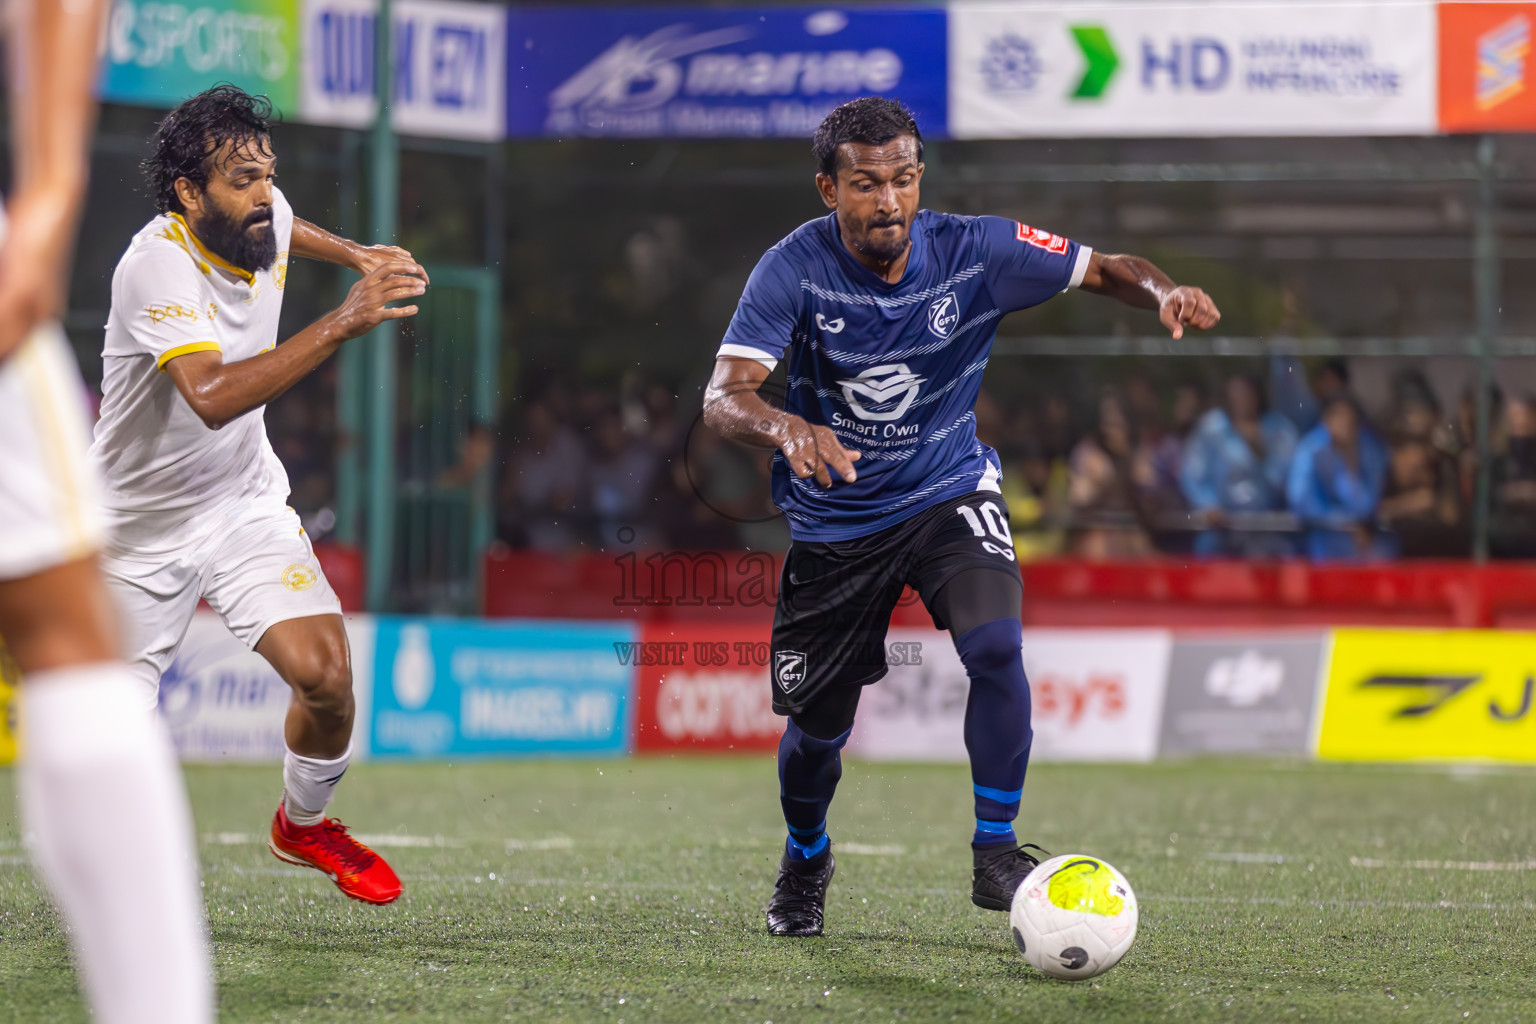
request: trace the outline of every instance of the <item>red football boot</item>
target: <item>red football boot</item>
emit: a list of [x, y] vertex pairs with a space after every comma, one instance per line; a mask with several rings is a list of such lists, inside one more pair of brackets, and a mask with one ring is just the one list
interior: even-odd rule
[[335, 819], [325, 818], [317, 825], [303, 828], [290, 822], [281, 803], [272, 823], [269, 847], [278, 858], [290, 863], [315, 868], [328, 875], [345, 895], [366, 903], [381, 905], [395, 901], [402, 893], [402, 883], [386, 862], [372, 850], [349, 835], [347, 826]]

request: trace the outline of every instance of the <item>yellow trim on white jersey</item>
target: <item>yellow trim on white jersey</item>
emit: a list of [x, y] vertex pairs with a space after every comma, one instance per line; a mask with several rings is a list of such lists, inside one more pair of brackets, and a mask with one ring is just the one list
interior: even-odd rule
[[222, 351], [218, 342], [212, 341], [201, 341], [182, 345], [167, 351], [160, 356], [157, 361], [157, 369], [164, 373], [167, 364], [172, 360], [181, 356], [197, 352], [210, 351]]
[[92, 554], [93, 548], [84, 518], [83, 497], [73, 472], [81, 457], [72, 453], [61, 411], [60, 383], [47, 365], [44, 349], [47, 340], [44, 327], [35, 331], [14, 356], [17, 367], [27, 378], [34, 421], [40, 439], [49, 450], [42, 466], [52, 468], [61, 521], [66, 524], [69, 546], [64, 561], [71, 562]]
[[208, 249], [196, 236], [181, 214], [172, 212], [168, 215], [177, 222], [185, 231], [187, 236], [205, 260], [210, 263], [238, 276], [250, 284], [255, 281], [255, 275], [230, 263]]

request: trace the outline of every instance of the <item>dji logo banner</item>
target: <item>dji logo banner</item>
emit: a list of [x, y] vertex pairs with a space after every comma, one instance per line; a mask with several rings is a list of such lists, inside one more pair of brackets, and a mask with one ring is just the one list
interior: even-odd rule
[[1159, 746], [1159, 754], [1236, 753], [1303, 753], [1309, 748], [1314, 704], [1325, 638], [1320, 634], [1297, 636], [1237, 635], [1219, 638], [1176, 639], [1169, 664], [1169, 678]]
[[[505, 130], [506, 59], [506, 11], [500, 6], [442, 0], [397, 0], [392, 9], [393, 76], [390, 113], [396, 130], [404, 134], [483, 140], [500, 140]], [[305, 121], [357, 128], [371, 126], [375, 117], [375, 40], [377, 4], [374, 0], [305, 0], [301, 114]]]

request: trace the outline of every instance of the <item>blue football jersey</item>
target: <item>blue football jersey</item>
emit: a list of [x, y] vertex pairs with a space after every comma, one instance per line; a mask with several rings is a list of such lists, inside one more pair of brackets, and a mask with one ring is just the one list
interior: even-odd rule
[[974, 408], [998, 324], [1005, 313], [1033, 306], [1082, 282], [1092, 250], [1062, 237], [1001, 217], [952, 215], [923, 210], [912, 220], [910, 261], [901, 280], [890, 284], [856, 260], [843, 246], [835, 214], [807, 223], [770, 249], [753, 270], [718, 354], [755, 359], [771, 368], [787, 357], [786, 410], [833, 429], [845, 448], [861, 452], [854, 483], [834, 477], [831, 488], [794, 476], [779, 452], [773, 462], [773, 500], [789, 520], [792, 538], [808, 541], [842, 541], [875, 532], [954, 496], [979, 491], [999, 492], [1000, 466], [996, 453], [976, 439]]

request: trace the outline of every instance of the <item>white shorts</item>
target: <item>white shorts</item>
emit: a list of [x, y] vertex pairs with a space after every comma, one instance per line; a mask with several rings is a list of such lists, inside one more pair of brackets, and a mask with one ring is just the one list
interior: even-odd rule
[[341, 613], [340, 603], [325, 577], [296, 513], [283, 506], [262, 505], [233, 513], [223, 528], [194, 541], [172, 559], [148, 562], [107, 555], [101, 559], [103, 574], [120, 612], [130, 671], [145, 684], [149, 704], [156, 703], [160, 678], [175, 659], [200, 600], [204, 598], [238, 639], [253, 649], [271, 626], [290, 619]]
[[87, 454], [90, 442], [90, 426], [84, 400], [84, 387], [75, 357], [57, 323], [39, 328], [0, 365], [0, 580], [18, 579], [84, 558], [101, 549], [105, 536], [104, 520], [99, 505], [99, 484]]

